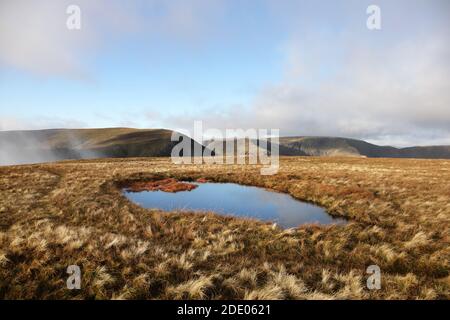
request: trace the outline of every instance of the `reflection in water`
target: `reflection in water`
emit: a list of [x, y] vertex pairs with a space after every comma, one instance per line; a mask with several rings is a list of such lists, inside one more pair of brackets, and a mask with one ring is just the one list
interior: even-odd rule
[[334, 218], [328, 214], [323, 208], [307, 203], [299, 201], [287, 194], [274, 192], [261, 188], [241, 185], [230, 183], [195, 183], [199, 186], [191, 191], [185, 191], [174, 193], [159, 191], [125, 192], [125, 195], [132, 201], [146, 208], [156, 208], [168, 211], [174, 210], [201, 211], [214, 211], [220, 214], [227, 214], [237, 216], [249, 217], [276, 222], [279, 225], [284, 228], [296, 227], [301, 224], [309, 223], [332, 224], [344, 224], [346, 220], [338, 218]]

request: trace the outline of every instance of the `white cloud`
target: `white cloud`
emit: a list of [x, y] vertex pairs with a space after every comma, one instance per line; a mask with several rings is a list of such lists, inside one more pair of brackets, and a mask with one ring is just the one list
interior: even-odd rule
[[80, 77], [80, 68], [77, 56], [94, 42], [94, 37], [90, 32], [82, 31], [69, 31], [66, 27], [66, 7], [64, 1], [59, 2], [51, 1], [28, 1], [18, 0], [16, 1], [2, 1], [0, 5], [0, 62], [6, 66], [11, 66], [40, 74], [71, 74]]
[[[226, 128], [247, 127], [270, 128], [280, 128], [283, 135], [324, 135], [363, 138], [377, 143], [402, 145], [419, 144], [450, 144], [450, 60], [448, 60], [448, 40], [437, 37], [427, 37], [416, 41], [401, 43], [386, 50], [354, 45], [350, 47], [348, 53], [333, 74], [311, 84], [307, 82], [317, 76], [315, 71], [308, 72], [308, 66], [302, 66], [302, 54], [298, 55], [300, 61], [294, 61], [294, 71], [303, 70], [298, 82], [292, 77], [296, 74], [289, 73], [282, 82], [269, 85], [261, 89], [250, 106], [244, 107], [240, 106], [230, 107], [224, 111], [211, 110], [192, 115], [178, 115], [164, 118], [170, 127], [188, 127], [196, 120], [203, 120], [207, 127]], [[292, 62], [292, 50], [287, 57], [287, 70]], [[307, 51], [308, 43], [303, 49]]]
[[[163, 36], [169, 38], [191, 40], [209, 32], [213, 23], [218, 21], [223, 11], [224, 0], [194, 0], [190, 1], [178, 0], [148, 0], [125, 1], [117, 0], [36, 0], [32, 1], [22, 0], [1, 0], [0, 5], [0, 66], [13, 67], [40, 75], [82, 78], [89, 76], [87, 66], [90, 59], [110, 45], [127, 36], [134, 34], [141, 37], [142, 41], [152, 41], [152, 37]], [[68, 30], [66, 26], [67, 15], [66, 8], [74, 3], [81, 8], [81, 30]]]
[[[326, 135], [355, 137], [388, 144], [427, 144], [450, 143], [450, 14], [448, 1], [416, 1], [413, 8], [405, 1], [388, 2], [380, 0], [383, 18], [383, 29], [377, 33], [369, 33], [365, 28], [365, 5], [363, 1], [348, 1], [338, 4], [297, 1], [270, 1], [273, 14], [287, 26], [286, 40], [282, 48], [285, 58], [283, 79], [276, 83], [268, 83], [256, 93], [252, 103], [245, 106], [233, 106], [220, 110], [214, 109], [193, 113], [152, 116], [153, 123], [163, 122], [168, 126], [189, 128], [196, 119], [204, 120], [207, 126], [219, 128], [253, 127], [279, 128], [284, 135]], [[65, 8], [74, 1], [62, 0], [2, 0], [0, 4], [0, 64], [44, 75], [60, 75], [72, 77], [86, 77], [85, 60], [104, 47], [130, 33], [141, 33], [142, 38], [160, 36], [191, 41], [208, 34], [224, 13], [225, 1], [193, 0], [159, 0], [126, 2], [115, 0], [76, 0], [82, 11], [82, 30], [73, 32], [65, 28], [66, 15]], [[0, 129], [22, 127], [24, 123], [2, 117]], [[48, 119], [40, 124], [57, 125], [59, 121]], [[32, 129], [35, 124], [28, 123]]]

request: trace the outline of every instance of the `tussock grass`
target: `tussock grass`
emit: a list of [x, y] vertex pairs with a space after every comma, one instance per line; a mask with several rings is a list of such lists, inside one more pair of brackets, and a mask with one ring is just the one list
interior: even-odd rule
[[[448, 299], [450, 295], [449, 257], [450, 193], [450, 161], [436, 160], [376, 159], [291, 157], [282, 159], [279, 174], [272, 176], [260, 176], [258, 165], [215, 166], [174, 165], [166, 158], [109, 159], [73, 161], [37, 165], [0, 167], [0, 298], [5, 299], [244, 299]], [[351, 222], [344, 226], [306, 225], [284, 231], [272, 223], [217, 215], [211, 212], [200, 213], [170, 212], [143, 209], [122, 196], [120, 188], [128, 183], [168, 178], [194, 180], [201, 178], [218, 182], [232, 182], [263, 187], [290, 194], [296, 198], [322, 205], [333, 215], [346, 217]], [[373, 291], [366, 288], [366, 267], [373, 264], [379, 265], [382, 273], [382, 289]], [[67, 265], [79, 265], [83, 273], [81, 290], [66, 289]]]

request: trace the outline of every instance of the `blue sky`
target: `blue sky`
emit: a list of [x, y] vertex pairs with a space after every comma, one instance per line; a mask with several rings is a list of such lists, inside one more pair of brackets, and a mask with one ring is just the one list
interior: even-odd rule
[[[97, 127], [124, 126], [146, 128], [158, 127], [191, 129], [194, 120], [203, 120], [206, 126], [220, 129], [242, 127], [279, 128], [282, 135], [334, 135], [366, 139], [377, 143], [398, 145], [450, 143], [450, 71], [449, 38], [450, 4], [446, 0], [380, 1], [306, 1], [164, 0], [135, 1], [77, 0], [65, 1], [39, 0], [31, 2], [20, 0], [1, 0], [0, 8], [0, 130], [53, 128], [58, 127]], [[66, 10], [71, 3], [81, 8], [82, 30], [66, 30]], [[366, 26], [368, 4], [376, 4], [381, 8], [382, 30], [370, 31]]]

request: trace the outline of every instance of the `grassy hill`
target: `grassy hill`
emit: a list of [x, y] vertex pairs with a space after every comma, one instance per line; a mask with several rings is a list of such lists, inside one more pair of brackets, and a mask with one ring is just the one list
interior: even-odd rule
[[[237, 153], [238, 147], [238, 143], [244, 143], [245, 149], [245, 155], [254, 154], [258, 154], [260, 149], [264, 151], [268, 150], [268, 154], [270, 154], [271, 146], [270, 140], [265, 143], [261, 143], [258, 139], [226, 139], [224, 140], [210, 140], [204, 141], [204, 145], [208, 148], [214, 150], [215, 154], [220, 155], [232, 155]], [[291, 148], [291, 147], [280, 144], [279, 147], [279, 154], [286, 156], [304, 156], [308, 155], [305, 152]], [[227, 142], [232, 147], [234, 142], [234, 149], [231, 147], [227, 147]]]
[[[8, 131], [0, 132], [0, 165], [45, 162], [67, 159], [135, 157], [149, 157], [170, 156], [172, 148], [179, 142], [171, 141], [172, 130], [161, 129], [105, 128], [98, 129], [58, 129], [23, 131]], [[280, 137], [279, 142], [279, 153], [283, 156], [334, 156], [404, 158], [450, 159], [450, 146], [435, 146], [398, 148], [387, 146], [379, 146], [360, 140], [336, 137]], [[260, 141], [245, 139], [246, 154], [258, 152], [258, 148], [265, 148]], [[204, 144], [219, 154], [222, 147], [226, 154], [225, 141], [206, 141]], [[199, 144], [191, 139], [192, 147]], [[255, 148], [248, 148], [251, 144]], [[270, 151], [270, 140], [268, 144]]]
[[[147, 157], [170, 156], [173, 146], [179, 142], [171, 141], [172, 131], [163, 129], [143, 129], [121, 128], [106, 128], [102, 129], [59, 129], [24, 131], [10, 131], [0, 132], [0, 147], [2, 151], [0, 158], [0, 164], [25, 163], [43, 162], [67, 159], [118, 157]], [[192, 145], [197, 144], [192, 140]]]
[[[359, 157], [382, 158], [415, 158], [438, 159], [450, 159], [450, 146], [433, 146], [419, 147], [397, 148], [389, 146], [380, 146], [366, 142], [362, 140], [336, 137], [281, 137], [279, 140], [279, 154], [285, 156], [342, 156]], [[246, 154], [256, 152], [261, 147], [265, 149], [258, 140], [252, 140], [246, 139], [245, 143], [246, 149]], [[219, 152], [215, 150], [218, 154], [222, 150], [226, 154], [225, 140], [221, 141], [208, 141], [204, 144], [211, 149], [218, 148]], [[267, 146], [270, 152], [270, 140]], [[250, 143], [253, 148], [250, 148]]]
[[[0, 167], [0, 299], [340, 299], [450, 299], [449, 247], [450, 160], [420, 161], [416, 160], [337, 157], [282, 157], [280, 165], [283, 169], [276, 175], [261, 177], [260, 166], [236, 165], [231, 168], [227, 165], [179, 167], [166, 158], [137, 158], [105, 159]], [[163, 211], [159, 209], [146, 209], [124, 197], [122, 188], [131, 182], [149, 183], [168, 178], [184, 181], [194, 181], [200, 178], [215, 182], [226, 182], [259, 187], [280, 192], [324, 207], [330, 214], [348, 219], [350, 223], [343, 225], [301, 225], [297, 228], [284, 230], [269, 222], [223, 215], [212, 212]], [[66, 290], [67, 267], [74, 264], [82, 269], [81, 290]], [[370, 275], [365, 272], [370, 264], [381, 268], [382, 290], [368, 290], [365, 283]]]
[[[299, 152], [299, 155], [304, 154], [312, 156], [359, 156], [378, 158], [409, 158], [450, 159], [450, 146], [433, 146], [419, 147], [397, 148], [389, 146], [380, 146], [366, 142], [362, 140], [336, 137], [282, 137], [279, 144], [285, 148], [290, 149], [292, 153]], [[280, 154], [282, 153], [280, 149]]]

